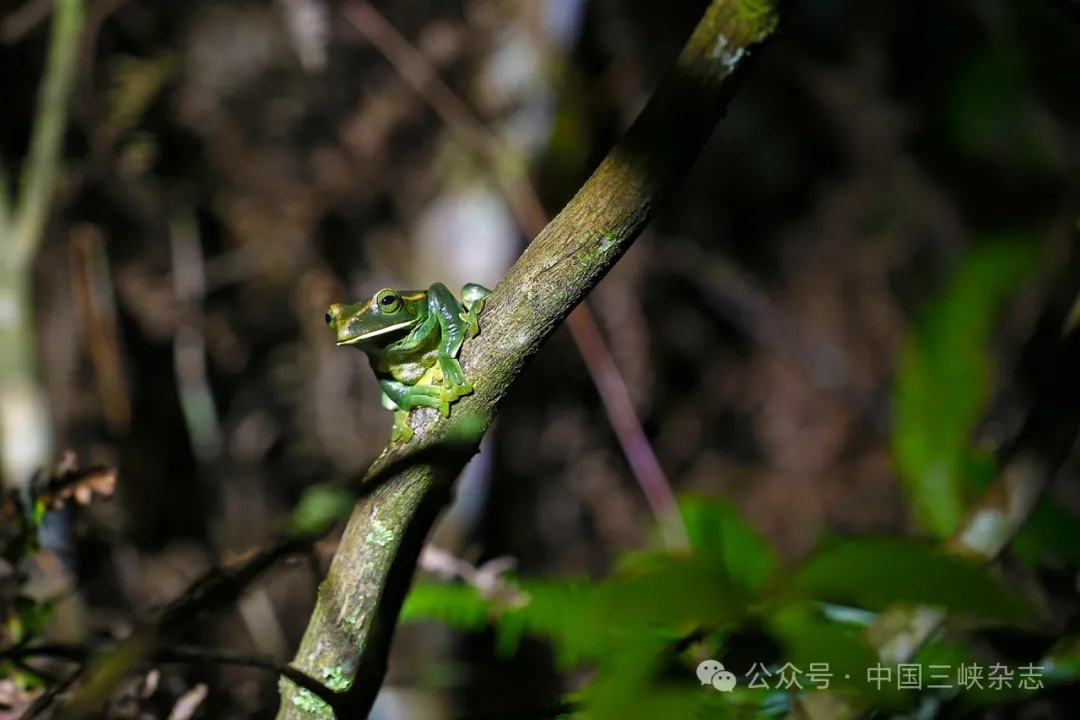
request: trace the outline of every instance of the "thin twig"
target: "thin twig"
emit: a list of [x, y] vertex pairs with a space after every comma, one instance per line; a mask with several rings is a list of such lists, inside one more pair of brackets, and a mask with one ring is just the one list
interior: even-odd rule
[[36, 27], [48, 17], [53, 7], [53, 0], [30, 0], [7, 14], [0, 23], [0, 43], [7, 45], [13, 44]]
[[[198, 646], [181, 645], [160, 648], [148, 656], [143, 665], [174, 663], [205, 662], [226, 665], [237, 665], [267, 670], [283, 676], [312, 693], [329, 704], [335, 701], [336, 693], [320, 682], [293, 667], [282, 664], [267, 656]], [[27, 645], [0, 650], [0, 658], [16, 661], [37, 657], [65, 660], [82, 665], [89, 661], [93, 656], [111, 649], [106, 647], [97, 648], [81, 644], [55, 643], [42, 643], [35, 645]]]
[[44, 77], [39, 88], [38, 103], [27, 163], [22, 172], [19, 196], [14, 221], [15, 225], [13, 257], [25, 263], [36, 251], [53, 195], [53, 184], [57, 173], [64, 129], [66, 125], [68, 104], [73, 84], [80, 32], [83, 26], [85, 7], [83, 0], [56, 0], [48, 57]]
[[[368, 0], [353, 0], [343, 10], [346, 17], [383, 54], [399, 73], [436, 112], [461, 142], [484, 159], [492, 171], [520, 227], [530, 238], [538, 235], [547, 224], [549, 219], [520, 162], [513, 162], [513, 151], [503, 145], [495, 134], [484, 125], [440, 78], [435, 68]], [[587, 304], [582, 302], [569, 317], [567, 323], [576, 346], [597, 389], [624, 455], [662, 531], [665, 542], [669, 547], [685, 547], [688, 541], [671, 486], [638, 419], [624, 381]]]
[[196, 457], [201, 464], [210, 464], [216, 459], [223, 444], [219, 412], [210, 387], [203, 327], [202, 305], [206, 283], [201, 245], [196, 220], [188, 209], [178, 210], [169, 223], [169, 234], [174, 294], [177, 304], [181, 309], [174, 338], [174, 364], [182, 412]]
[[83, 669], [81, 666], [61, 682], [55, 683], [39, 696], [35, 700], [23, 715], [21, 720], [35, 720], [43, 714], [53, 703], [62, 694], [79, 678]]
[[130, 418], [130, 401], [125, 383], [116, 308], [104, 240], [100, 231], [95, 226], [85, 225], [73, 230], [70, 235], [69, 258], [72, 294], [75, 299], [75, 309], [85, 334], [86, 344], [97, 382], [97, 387], [108, 428], [118, 437], [128, 433]]
[[156, 625], [139, 627], [131, 637], [95, 658], [88, 670], [86, 679], [78, 687], [67, 709], [70, 717], [81, 718], [91, 713], [113, 693], [128, 668], [140, 664], [157, 653], [169, 638], [205, 612], [233, 604], [252, 583], [279, 561], [288, 556], [309, 551], [314, 538], [307, 536], [286, 537], [237, 567], [215, 569], [192, 584], [184, 594], [163, 612]]

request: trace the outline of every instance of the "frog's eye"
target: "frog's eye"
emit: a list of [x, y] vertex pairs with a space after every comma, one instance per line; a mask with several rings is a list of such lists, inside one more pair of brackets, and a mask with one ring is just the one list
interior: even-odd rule
[[331, 326], [333, 323], [333, 315], [328, 311], [325, 315], [325, 321], [328, 326]]
[[401, 303], [401, 299], [397, 292], [391, 289], [385, 289], [378, 292], [375, 297], [375, 302], [379, 307], [382, 312], [387, 314], [396, 312], [399, 308]]

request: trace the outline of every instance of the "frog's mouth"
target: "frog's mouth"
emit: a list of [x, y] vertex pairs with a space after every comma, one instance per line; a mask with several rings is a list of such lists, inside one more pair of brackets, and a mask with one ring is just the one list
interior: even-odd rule
[[384, 335], [407, 329], [415, 325], [415, 320], [409, 320], [404, 322], [382, 328], [378, 330], [367, 333], [348, 340], [335, 343], [339, 346], [352, 345], [360, 343], [375, 337]]

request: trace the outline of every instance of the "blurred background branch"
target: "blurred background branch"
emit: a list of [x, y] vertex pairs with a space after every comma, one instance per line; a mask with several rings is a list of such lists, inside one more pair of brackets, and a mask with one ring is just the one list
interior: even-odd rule
[[18, 192], [12, 204], [7, 203], [9, 188], [5, 174], [0, 166], [0, 237], [3, 241], [0, 251], [0, 356], [0, 449], [4, 486], [8, 488], [24, 486], [36, 470], [49, 462], [52, 451], [52, 430], [46, 395], [40, 383], [35, 332], [31, 268], [46, 226], [47, 212], [54, 195], [79, 43], [85, 10], [83, 0], [58, 0], [53, 17], [45, 72], [41, 80], [28, 155], [19, 172]]

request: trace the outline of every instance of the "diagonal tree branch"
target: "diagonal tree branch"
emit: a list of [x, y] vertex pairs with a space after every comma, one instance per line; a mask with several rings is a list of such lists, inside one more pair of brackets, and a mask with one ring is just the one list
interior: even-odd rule
[[[367, 717], [385, 675], [390, 641], [426, 536], [449, 499], [453, 481], [477, 448], [481, 437], [517, 376], [566, 318], [630, 246], [686, 174], [723, 113], [734, 90], [734, 72], [743, 66], [750, 48], [775, 33], [775, 2], [764, 0], [713, 0], [669, 73], [626, 135], [562, 212], [537, 237], [490, 295], [481, 319], [481, 334], [464, 347], [460, 361], [476, 392], [458, 402], [449, 421], [432, 422], [433, 413], [417, 411], [416, 438], [407, 447], [389, 448], [368, 473], [377, 475], [384, 464], [454, 437], [470, 440], [461, 451], [449, 453], [437, 463], [418, 464], [393, 477], [357, 504], [342, 538], [294, 664], [311, 677], [334, 678], [345, 698], [338, 708], [347, 717]], [[280, 719], [326, 717], [327, 708], [283, 680]]]
[[[459, 140], [486, 161], [519, 225], [528, 237], [536, 237], [550, 221], [527, 175], [525, 164], [516, 160], [495, 134], [481, 122], [441, 79], [422, 53], [415, 48], [366, 0], [354, 0], [343, 10], [347, 17], [381, 51], [419, 95], [429, 103]], [[659, 524], [665, 542], [669, 548], [686, 547], [688, 542], [675, 496], [638, 419], [627, 388], [587, 303], [581, 303], [568, 317], [567, 326], [597, 390], [627, 462]]]

